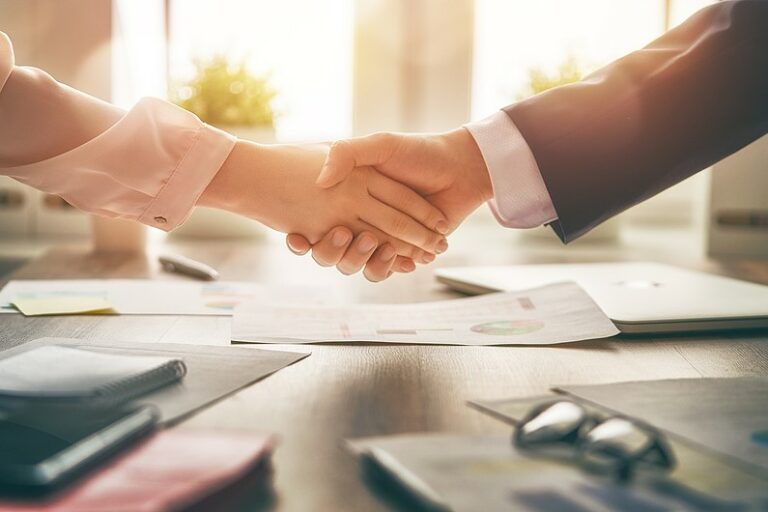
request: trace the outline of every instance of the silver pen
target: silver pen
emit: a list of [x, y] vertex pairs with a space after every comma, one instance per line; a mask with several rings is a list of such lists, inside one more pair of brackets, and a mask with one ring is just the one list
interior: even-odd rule
[[203, 280], [217, 280], [219, 277], [219, 272], [210, 266], [183, 256], [175, 255], [163, 255], [158, 258], [164, 270], [181, 274]]

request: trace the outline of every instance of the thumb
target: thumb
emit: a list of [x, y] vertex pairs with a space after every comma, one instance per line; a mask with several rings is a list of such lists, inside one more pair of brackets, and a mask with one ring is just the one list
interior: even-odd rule
[[347, 140], [342, 140], [334, 142], [331, 146], [315, 184], [322, 188], [330, 188], [344, 180], [354, 169], [356, 166], [354, 155], [351, 146], [351, 141]]
[[390, 133], [378, 133], [367, 136], [336, 141], [332, 144], [325, 162], [315, 183], [322, 188], [329, 188], [344, 180], [356, 167], [365, 166], [376, 166], [386, 163], [392, 156], [394, 145], [398, 136]]

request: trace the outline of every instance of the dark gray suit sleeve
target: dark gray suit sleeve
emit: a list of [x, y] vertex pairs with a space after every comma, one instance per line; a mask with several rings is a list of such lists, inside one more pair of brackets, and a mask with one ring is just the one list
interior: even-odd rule
[[559, 218], [552, 226], [564, 243], [575, 239], [606, 219], [648, 198], [722, 159], [768, 132], [768, 0], [737, 0], [717, 3], [700, 11], [684, 23], [643, 48], [616, 61], [578, 83], [549, 91], [505, 108], [527, 141], [535, 157]]

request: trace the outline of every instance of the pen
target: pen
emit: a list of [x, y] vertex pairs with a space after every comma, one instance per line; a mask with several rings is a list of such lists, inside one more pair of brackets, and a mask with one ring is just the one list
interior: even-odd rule
[[181, 274], [203, 280], [217, 280], [220, 274], [213, 268], [203, 263], [193, 260], [189, 258], [177, 255], [162, 255], [158, 259], [164, 270]]

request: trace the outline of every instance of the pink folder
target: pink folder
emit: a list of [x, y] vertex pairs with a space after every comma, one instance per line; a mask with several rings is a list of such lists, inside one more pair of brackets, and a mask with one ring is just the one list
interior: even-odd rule
[[274, 438], [245, 433], [200, 431], [174, 428], [160, 431], [89, 475], [66, 490], [42, 502], [29, 502], [0, 500], [0, 512], [24, 512], [33, 511], [56, 512], [151, 512], [182, 509], [191, 506], [231, 485], [266, 461], [274, 446]]

